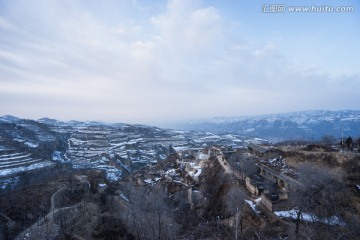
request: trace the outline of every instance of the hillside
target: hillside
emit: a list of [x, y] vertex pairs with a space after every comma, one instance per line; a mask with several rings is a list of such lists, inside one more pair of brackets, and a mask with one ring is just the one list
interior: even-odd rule
[[[192, 149], [194, 150], [209, 146], [220, 146], [232, 150], [245, 147], [250, 142], [265, 143], [266, 139], [250, 138], [235, 134], [215, 134], [207, 132], [182, 131], [163, 129], [151, 126], [118, 123], [112, 124], [91, 121], [85, 122], [75, 121], [63, 122], [45, 117], [37, 121], [22, 119], [8, 115], [0, 118], [0, 166], [1, 172], [0, 177], [12, 176], [28, 170], [51, 166], [58, 164], [71, 164], [73, 168], [91, 169], [100, 169], [104, 170], [108, 179], [112, 181], [117, 181], [127, 174], [144, 165], [152, 165], [164, 160], [171, 154], [177, 151]], [[0, 187], [4, 187], [0, 180]]]
[[215, 133], [234, 133], [251, 137], [258, 137], [273, 140], [271, 141], [296, 140], [318, 140], [327, 135], [331, 135], [340, 140], [343, 131], [344, 136], [360, 137], [360, 111], [348, 111], [308, 111], [265, 115], [250, 117], [231, 117], [215, 118], [190, 122], [169, 124], [167, 126], [186, 130], [207, 131]]
[[[310, 235], [316, 239], [333, 239], [341, 234], [343, 239], [352, 239], [359, 234], [358, 219], [360, 208], [359, 191], [355, 187], [359, 186], [359, 176], [351, 173], [358, 171], [359, 154], [351, 152], [324, 152], [321, 145], [311, 149], [301, 147], [288, 150], [284, 146], [276, 152], [282, 156], [272, 159], [257, 156], [243, 149], [227, 157], [219, 148], [210, 147], [195, 151], [191, 150], [175, 153], [151, 166], [145, 165], [118, 181], [110, 181], [103, 170], [89, 168], [75, 169], [68, 165], [57, 166], [56, 170], [47, 168], [40, 172], [22, 174], [16, 187], [0, 191], [0, 238], [6, 239], [146, 239], [294, 239], [297, 234], [299, 239], [307, 239]], [[242, 174], [245, 168], [244, 161], [248, 164], [265, 164], [269, 167], [278, 168], [285, 172], [301, 170], [301, 163], [313, 164], [311, 179], [311, 188], [298, 191], [288, 189], [287, 194], [299, 202], [293, 202], [302, 207], [301, 203], [311, 203], [316, 205], [305, 205], [300, 222], [290, 214], [297, 212], [293, 209], [293, 203], [283, 199], [282, 201], [290, 211], [270, 210], [264, 201], [266, 193], [276, 197], [276, 185], [273, 180], [266, 182], [264, 176], [254, 173], [257, 181], [265, 181], [266, 189], [262, 195], [252, 192]], [[322, 166], [326, 169], [338, 167], [334, 175], [323, 175]], [[278, 201], [275, 197], [272, 202], [274, 208]], [[295, 230], [298, 223], [300, 230]]]

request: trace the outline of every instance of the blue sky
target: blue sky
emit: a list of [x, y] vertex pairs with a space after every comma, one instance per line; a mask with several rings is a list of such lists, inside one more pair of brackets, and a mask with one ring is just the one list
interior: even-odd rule
[[[333, 110], [348, 109], [360, 109], [358, 98], [360, 90], [360, 5], [358, 1], [316, 1], [299, 0], [274, 1], [258, 0], [249, 1], [181, 0], [159, 1], [114, 0], [100, 1], [55, 0], [51, 1], [0, 0], [0, 115], [10, 114], [27, 118], [49, 117], [64, 120], [99, 120], [113, 122], [140, 122], [145, 123], [174, 120], [207, 118], [217, 116], [230, 116], [253, 115], [319, 109]], [[354, 12], [291, 12], [287, 9], [292, 6], [353, 6]], [[284, 13], [262, 13], [262, 7], [270, 4], [284, 4], [286, 8]]]

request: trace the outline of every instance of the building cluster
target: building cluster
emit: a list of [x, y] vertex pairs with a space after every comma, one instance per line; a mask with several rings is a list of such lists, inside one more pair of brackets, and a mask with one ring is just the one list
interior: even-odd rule
[[[160, 183], [165, 184], [169, 193], [174, 193], [182, 189], [188, 189], [188, 199], [192, 206], [195, 206], [195, 202], [200, 204], [203, 193], [201, 194], [199, 178], [209, 160], [215, 161], [217, 159], [224, 170], [230, 172], [235, 175], [251, 194], [261, 199], [260, 204], [264, 207], [271, 211], [275, 211], [290, 210], [292, 207], [291, 192], [296, 189], [302, 187], [302, 183], [295, 179], [296, 174], [293, 168], [286, 165], [281, 155], [279, 150], [269, 147], [263, 147], [259, 145], [249, 144], [247, 149], [240, 149], [239, 151], [247, 154], [247, 161], [256, 166], [257, 171], [250, 174], [242, 172], [240, 167], [240, 170], [231, 169], [224, 155], [223, 149], [215, 147], [200, 149], [189, 149], [177, 151], [173, 158], [166, 161], [160, 162], [149, 171], [139, 171], [135, 176], [134, 181], [139, 185], [154, 185]], [[230, 150], [225, 148], [225, 152]], [[231, 150], [232, 154], [235, 151]]]
[[260, 203], [270, 211], [279, 211], [290, 210], [292, 207], [292, 193], [293, 191], [302, 187], [302, 183], [295, 178], [296, 174], [293, 168], [287, 166], [284, 160], [281, 156], [280, 151], [274, 148], [258, 146], [260, 145], [249, 144], [248, 147], [249, 157], [257, 167], [257, 172], [250, 175], [242, 174], [246, 187], [252, 195], [261, 197]]

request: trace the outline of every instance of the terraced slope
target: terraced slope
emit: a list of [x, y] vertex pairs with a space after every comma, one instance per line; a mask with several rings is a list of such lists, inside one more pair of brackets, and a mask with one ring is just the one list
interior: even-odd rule
[[46, 167], [48, 167], [54, 164], [52, 162], [37, 158], [33, 158], [31, 153], [19, 152], [15, 150], [11, 149], [0, 149], [0, 177], [3, 177], [20, 173], [26, 171], [38, 169]]

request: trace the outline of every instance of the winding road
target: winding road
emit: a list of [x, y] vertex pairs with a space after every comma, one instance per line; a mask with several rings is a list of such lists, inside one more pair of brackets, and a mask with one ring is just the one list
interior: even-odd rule
[[[80, 203], [72, 206], [56, 208], [55, 203], [57, 195], [70, 186], [62, 185], [56, 192], [52, 194], [51, 199], [51, 205], [49, 213], [45, 217], [41, 218], [31, 226], [20, 233], [15, 239], [18, 240], [29, 240], [48, 239], [52, 239], [56, 238], [57, 232], [60, 227], [56, 222], [54, 216], [57, 212], [71, 209], [77, 207]], [[75, 178], [82, 183], [87, 183], [89, 190], [92, 184], [87, 180], [87, 176], [83, 175], [75, 175]]]

